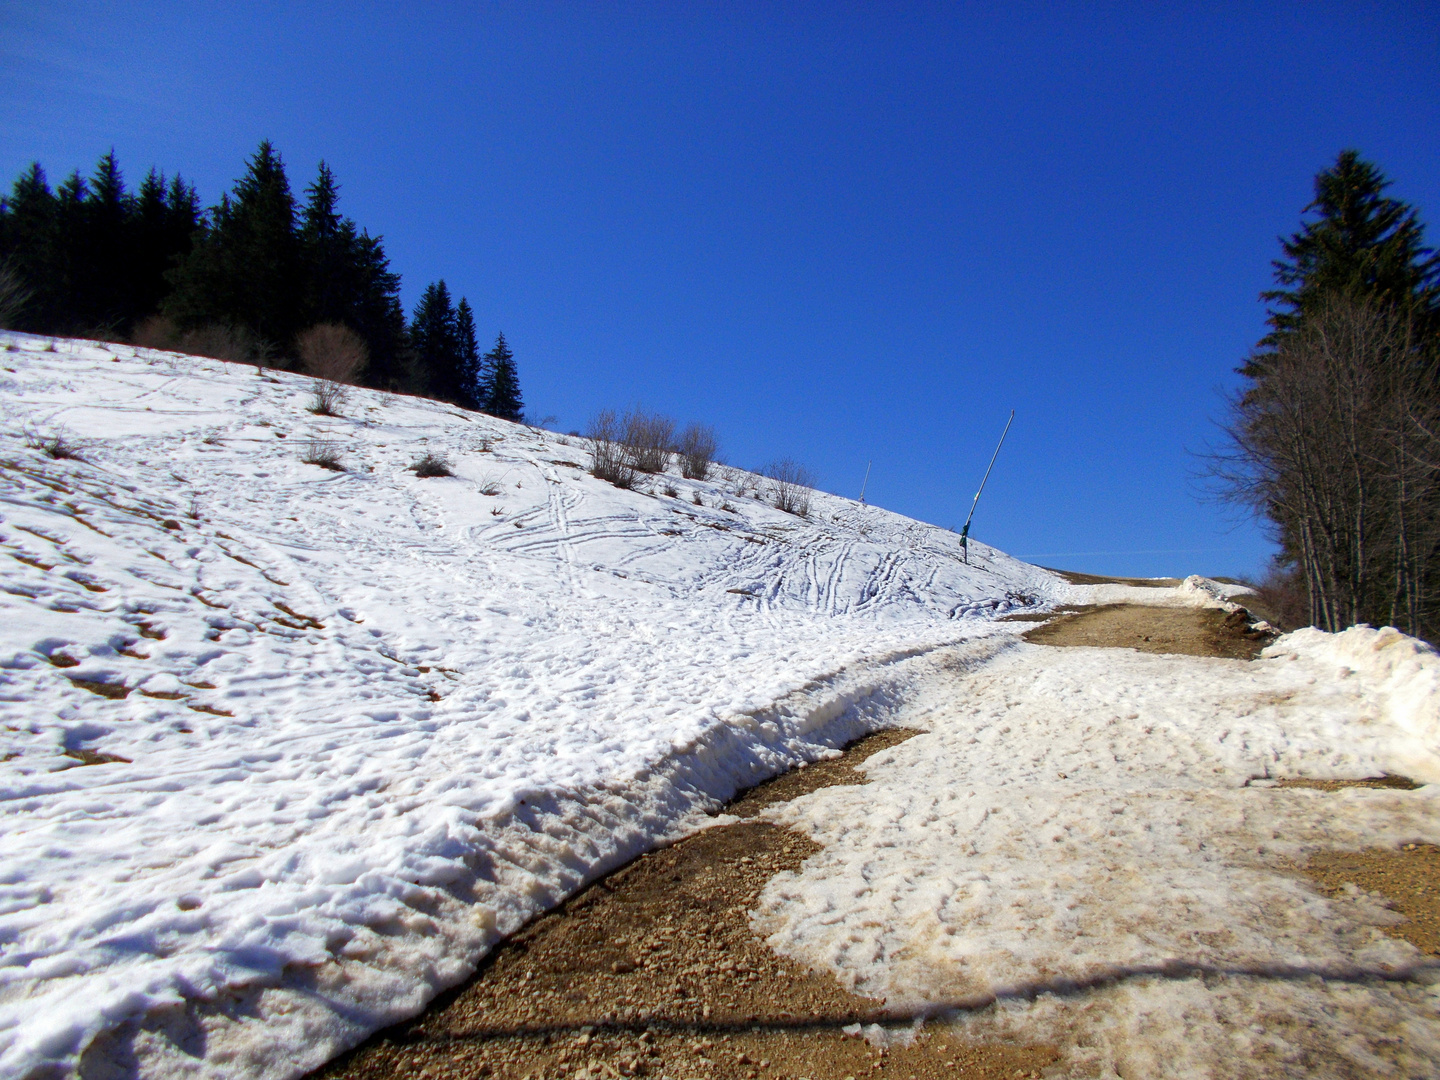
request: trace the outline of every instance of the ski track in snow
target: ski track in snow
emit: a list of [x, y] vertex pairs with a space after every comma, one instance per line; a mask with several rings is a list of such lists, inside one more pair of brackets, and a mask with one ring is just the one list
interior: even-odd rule
[[[339, 420], [307, 413], [310, 379], [146, 350], [3, 333], [0, 357], [0, 843], [0, 1075], [111, 1076], [286, 1078], [306, 1071], [465, 978], [496, 940], [610, 868], [696, 828], [734, 791], [880, 727], [905, 723], [928, 731], [868, 761], [872, 785], [823, 789], [773, 812], [826, 846], [797, 872], [772, 881], [754, 918], [775, 946], [918, 1015], [974, 1005], [957, 1020], [979, 1037], [1057, 1038], [1074, 1075], [1219, 1075], [1365, 1069], [1380, 1075], [1432, 1075], [1440, 1033], [1415, 950], [1378, 932], [1387, 915], [1364, 898], [1326, 901], [1270, 864], [1316, 848], [1437, 840], [1433, 790], [1316, 792], [1266, 789], [1267, 775], [1357, 776], [1392, 771], [1440, 782], [1440, 659], [1391, 631], [1288, 635], [1257, 664], [1025, 645], [998, 613], [1065, 602], [1219, 604], [1228, 589], [1192, 578], [1179, 589], [1071, 585], [976, 542], [966, 567], [953, 533], [819, 492], [802, 520], [750, 497], [761, 480], [738, 469], [626, 493], [587, 476], [585, 444], [417, 399], [354, 389]], [[26, 430], [85, 440], [85, 461], [51, 460], [26, 444]], [[335, 474], [300, 462], [307, 440], [337, 442], [349, 471]], [[455, 478], [418, 480], [407, 467], [428, 448], [453, 458]]]
[[[138, 1058], [150, 1075], [290, 1076], [313, 1066], [466, 976], [495, 940], [604, 871], [693, 827], [740, 786], [820, 755], [881, 721], [894, 674], [942, 643], [998, 631], [987, 617], [1071, 595], [1053, 576], [976, 543], [965, 567], [954, 534], [817, 492], [809, 519], [790, 517], [749, 496], [759, 478], [726, 468], [708, 483], [669, 477], [680, 497], [620, 491], [587, 475], [585, 444], [422, 400], [354, 389], [340, 419], [310, 415], [308, 378], [172, 354], [7, 333], [0, 382], [6, 403], [0, 469], [0, 1073], [19, 1076], [72, 1069], [83, 1050], [93, 1070]], [[82, 440], [85, 460], [51, 460], [24, 443], [26, 430]], [[339, 443], [348, 472], [331, 473], [299, 460], [310, 438]], [[451, 456], [455, 478], [418, 480], [407, 468], [428, 448]]]

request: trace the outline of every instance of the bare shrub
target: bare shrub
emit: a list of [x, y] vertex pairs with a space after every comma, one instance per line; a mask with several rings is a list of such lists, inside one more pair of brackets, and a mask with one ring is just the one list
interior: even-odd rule
[[1223, 430], [1228, 444], [1210, 457], [1206, 468], [1221, 496], [1269, 520], [1305, 582], [1308, 611], [1298, 623], [1336, 632], [1359, 622], [1393, 625], [1417, 637], [1440, 637], [1440, 595], [1435, 552], [1440, 551], [1440, 400], [1416, 325], [1404, 311], [1338, 294], [1315, 304], [1299, 327], [1253, 361], [1263, 373], [1248, 390], [1233, 397]]
[[304, 455], [302, 459], [304, 463], [315, 465], [328, 470], [339, 472], [346, 470], [341, 461], [341, 449], [338, 443], [328, 440], [312, 439], [307, 443]]
[[131, 334], [130, 343], [143, 348], [172, 351], [177, 349], [181, 335], [179, 330], [171, 319], [157, 314], [149, 316], [137, 323]]
[[763, 471], [763, 475], [770, 480], [769, 491], [771, 502], [777, 509], [803, 517], [809, 513], [810, 496], [815, 480], [810, 471], [792, 459], [786, 458], [772, 462]]
[[1291, 631], [1309, 624], [1309, 598], [1304, 572], [1297, 566], [1288, 568], [1272, 562], [1263, 578], [1253, 586], [1257, 595], [1253, 598], [1243, 596], [1238, 598], [1255, 614], [1284, 631]]
[[624, 418], [622, 441], [634, 468], [640, 472], [652, 474], [662, 473], [667, 470], [674, 443], [674, 422], [670, 418], [633, 408]]
[[28, 448], [40, 451], [53, 460], [86, 460], [84, 455], [85, 445], [72, 437], [61, 428], [47, 433], [28, 426], [23, 433], [24, 443]]
[[0, 263], [0, 329], [13, 329], [22, 309], [31, 297], [31, 290], [26, 287], [18, 272], [10, 264]]
[[624, 428], [612, 410], [603, 410], [592, 419], [585, 435], [590, 441], [591, 465], [590, 472], [596, 477], [623, 489], [634, 488], [637, 478], [637, 472], [627, 448], [623, 442]]
[[368, 348], [364, 340], [355, 331], [340, 323], [329, 322], [315, 325], [300, 334], [296, 343], [304, 373], [329, 382], [345, 384], [352, 383], [368, 362]]
[[444, 455], [433, 451], [427, 451], [422, 457], [412, 464], [411, 469], [419, 478], [446, 477], [453, 476], [451, 464]]
[[663, 489], [665, 496], [673, 498], [678, 497], [678, 490], [671, 484], [667, 483]]
[[226, 361], [244, 363], [257, 362], [267, 358], [273, 350], [268, 344], [260, 341], [247, 329], [241, 326], [215, 323], [188, 330], [180, 334], [174, 346], [175, 350], [188, 354]]
[[685, 478], [703, 480], [707, 479], [718, 449], [718, 444], [713, 427], [697, 424], [690, 424], [683, 430], [676, 447], [680, 460], [682, 474]]
[[309, 411], [319, 416], [338, 417], [347, 395], [345, 387], [338, 383], [326, 381], [318, 381], [314, 387]]

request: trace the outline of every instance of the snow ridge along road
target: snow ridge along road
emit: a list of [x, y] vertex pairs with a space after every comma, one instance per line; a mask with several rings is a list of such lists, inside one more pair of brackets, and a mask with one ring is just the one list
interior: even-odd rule
[[[147, 1075], [290, 1077], [306, 1070], [465, 977], [492, 943], [597, 875], [688, 829], [734, 791], [882, 724], [890, 690], [919, 657], [959, 638], [1004, 634], [988, 617], [1078, 595], [1052, 575], [974, 542], [965, 567], [953, 533], [820, 493], [805, 520], [769, 508], [760, 477], [723, 467], [710, 482], [657, 477], [646, 492], [622, 492], [587, 475], [584, 443], [409, 397], [353, 389], [340, 419], [311, 415], [309, 378], [122, 346], [2, 334], [0, 357], [0, 548], [0, 1075], [29, 1076], [142, 1068]], [[428, 449], [452, 458], [454, 478], [418, 479], [408, 467]], [[58, 434], [81, 445], [81, 459], [52, 459], [33, 444]], [[302, 463], [314, 441], [335, 446], [346, 472]]]

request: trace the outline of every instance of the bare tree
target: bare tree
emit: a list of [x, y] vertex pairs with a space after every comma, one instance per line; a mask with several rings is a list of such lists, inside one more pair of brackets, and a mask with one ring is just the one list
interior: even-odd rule
[[1440, 541], [1440, 460], [1436, 442], [1434, 366], [1417, 346], [1411, 320], [1389, 307], [1345, 297], [1334, 297], [1319, 305], [1262, 360], [1254, 386], [1231, 400], [1226, 449], [1211, 459], [1210, 474], [1219, 481], [1222, 495], [1269, 519], [1290, 548], [1282, 554], [1302, 571], [1309, 595], [1309, 622], [1332, 632], [1362, 621], [1393, 623], [1413, 634], [1433, 634], [1435, 570]]
[[332, 322], [314, 325], [299, 335], [296, 343], [305, 372], [320, 380], [314, 390], [311, 411], [318, 415], [337, 416], [346, 396], [345, 384], [352, 382], [368, 360], [368, 346], [358, 334], [342, 324]]
[[713, 427], [692, 423], [685, 428], [676, 445], [680, 459], [682, 475], [689, 479], [706, 480], [709, 474], [711, 464], [714, 460], [718, 449], [718, 444]]
[[623, 440], [624, 428], [612, 410], [603, 410], [590, 421], [585, 437], [590, 439], [591, 473], [598, 478], [611, 483], [620, 488], [633, 488], [637, 479], [637, 473]]
[[811, 491], [815, 481], [810, 471], [792, 459], [786, 458], [771, 462], [763, 471], [763, 475], [770, 480], [769, 491], [772, 503], [777, 509], [803, 517], [808, 515]]
[[330, 382], [345, 384], [352, 383], [368, 361], [368, 347], [359, 334], [343, 324], [331, 322], [314, 325], [300, 334], [296, 343], [305, 373]]
[[630, 411], [624, 416], [622, 440], [634, 469], [643, 473], [656, 474], [665, 472], [668, 468], [674, 444], [674, 421], [659, 414], [647, 413], [637, 408]]

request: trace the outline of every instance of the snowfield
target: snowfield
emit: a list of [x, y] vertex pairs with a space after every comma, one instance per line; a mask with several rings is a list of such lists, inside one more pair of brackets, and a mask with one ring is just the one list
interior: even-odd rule
[[[401, 396], [352, 389], [341, 419], [309, 414], [309, 378], [129, 347], [0, 334], [0, 822], [0, 1076], [118, 1075], [291, 1078], [464, 979], [495, 941], [603, 872], [701, 825], [735, 791], [886, 724], [928, 731], [871, 761], [871, 786], [820, 790], [775, 812], [827, 846], [798, 873], [774, 880], [755, 919], [776, 946], [919, 1015], [996, 1001], [965, 1021], [988, 1032], [1025, 1024], [1094, 1032], [1069, 1063], [1092, 1071], [1144, 1064], [1145, 1046], [1196, 1075], [1250, 1053], [1237, 1039], [1271, 1005], [1335, 1017], [1356, 1055], [1422, 1075], [1440, 1057], [1435, 1002], [1416, 950], [1378, 932], [1385, 915], [1367, 901], [1329, 902], [1264, 861], [1322, 847], [1440, 841], [1432, 788], [1325, 794], [1266, 786], [1268, 777], [1401, 774], [1440, 782], [1440, 658], [1390, 630], [1290, 634], [1256, 664], [1026, 645], [997, 614], [1070, 602], [1222, 603], [1226, 589], [1194, 580], [1177, 590], [1076, 586], [973, 541], [968, 567], [951, 532], [819, 492], [803, 520], [768, 507], [760, 478], [724, 467], [705, 483], [668, 475], [629, 493], [589, 477], [584, 442]], [[1405, 1029], [1410, 1064], [1365, 1042], [1381, 1023]], [[450, 457], [455, 477], [419, 479], [408, 467], [427, 450]], [[82, 445], [82, 459], [54, 460], [32, 445], [58, 433]], [[317, 442], [340, 451], [343, 473], [301, 462]], [[1220, 1039], [1213, 1058], [1192, 1040]]]

